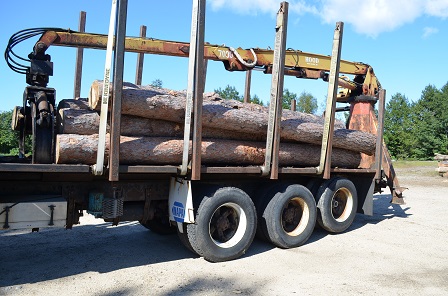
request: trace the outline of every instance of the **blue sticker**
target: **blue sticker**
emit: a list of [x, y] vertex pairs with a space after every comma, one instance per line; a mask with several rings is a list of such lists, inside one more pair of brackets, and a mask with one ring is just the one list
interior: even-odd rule
[[174, 218], [176, 222], [184, 222], [185, 212], [185, 208], [182, 203], [178, 202], [174, 202], [172, 209], [172, 213]]

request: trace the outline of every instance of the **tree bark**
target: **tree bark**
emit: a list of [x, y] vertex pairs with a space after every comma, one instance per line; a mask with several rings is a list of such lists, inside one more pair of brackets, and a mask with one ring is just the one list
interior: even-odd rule
[[[130, 115], [122, 115], [121, 122], [121, 135], [126, 136], [144, 136], [161, 137], [182, 138], [184, 134], [184, 124], [169, 121], [143, 118]], [[71, 109], [60, 109], [58, 116], [58, 133], [63, 134], [73, 134], [88, 135], [97, 134], [99, 130], [99, 114], [95, 111]], [[230, 133], [226, 130], [209, 128], [205, 127], [202, 134], [204, 139], [210, 138], [221, 139], [260, 141], [265, 141], [265, 137], [259, 134], [250, 134], [241, 132], [237, 133]], [[109, 126], [107, 126], [107, 132], [109, 132]]]
[[60, 109], [67, 108], [79, 110], [89, 110], [89, 103], [87, 99], [79, 98], [77, 99], [65, 99], [61, 100], [58, 104], [58, 110]]
[[[122, 136], [120, 140], [120, 164], [128, 164], [177, 165], [182, 163], [183, 140], [172, 139], [164, 137], [130, 137]], [[219, 140], [202, 141], [202, 163], [210, 165], [262, 165], [264, 161], [265, 143], [259, 142]], [[75, 164], [79, 163], [86, 164], [94, 164], [96, 160], [98, 135], [59, 134], [56, 141], [56, 163]], [[281, 143], [280, 148], [279, 160], [280, 166], [293, 166], [306, 167], [319, 165], [320, 146], [305, 144], [299, 144]], [[332, 167], [357, 168], [361, 159], [359, 153], [338, 149], [333, 149], [332, 162]], [[106, 137], [106, 156], [109, 152], [109, 137]]]
[[[203, 107], [203, 126], [235, 132], [255, 133], [266, 137], [269, 112], [266, 107], [229, 100], [223, 100], [215, 96], [205, 96]], [[181, 92], [174, 93], [164, 89], [124, 87], [122, 101], [122, 113], [147, 118], [167, 120], [180, 123], [184, 123], [185, 109], [185, 94]], [[282, 118], [281, 129], [281, 139], [286, 141], [303, 142], [320, 145], [323, 132], [322, 118], [314, 115], [297, 112], [286, 112]], [[333, 147], [345, 149], [372, 155], [375, 150], [376, 136], [364, 132], [339, 128], [334, 131]], [[99, 92], [91, 90], [89, 101], [90, 106], [93, 110], [98, 107]], [[96, 81], [91, 88], [97, 88], [101, 83]]]

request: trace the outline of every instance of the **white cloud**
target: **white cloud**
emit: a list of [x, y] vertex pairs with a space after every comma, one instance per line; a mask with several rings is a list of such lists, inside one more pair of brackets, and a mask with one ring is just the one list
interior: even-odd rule
[[257, 14], [257, 12], [268, 13], [273, 13], [279, 9], [279, 1], [273, 0], [210, 0], [211, 5], [213, 10], [224, 9], [230, 9], [238, 13], [245, 14]]
[[332, 23], [341, 20], [352, 25], [358, 33], [364, 34], [375, 37], [382, 32], [391, 31], [399, 27], [404, 24], [414, 21], [422, 12], [423, 1], [396, 0], [392, 1], [384, 0], [356, 1], [358, 0], [324, 0], [322, 7], [321, 16], [325, 23]]
[[[367, 1], [351, 0], [319, 0], [321, 1], [290, 0], [290, 14], [297, 14], [301, 15], [307, 13], [313, 14], [319, 17], [326, 23], [334, 23], [338, 21], [342, 21], [353, 26], [354, 30], [359, 33], [374, 37], [383, 32], [392, 31], [408, 23], [411, 23], [420, 16], [425, 15], [441, 18], [448, 18], [448, 0], [371, 0]], [[217, 10], [226, 8], [242, 14], [250, 14], [265, 13], [274, 14], [278, 11], [280, 0], [209, 0], [213, 9]]]
[[448, 1], [446, 0], [428, 0], [427, 2], [426, 0], [425, 10], [426, 14], [439, 17], [446, 18], [448, 17]]
[[437, 28], [431, 27], [426, 27], [422, 30], [424, 31], [422, 37], [423, 38], [425, 39], [434, 34], [438, 33], [439, 30]]
[[[230, 9], [238, 13], [243, 14], [249, 14], [266, 13], [275, 14], [280, 7], [280, 2], [282, 1], [276, 0], [208, 0], [211, 4], [212, 9], [216, 10], [223, 9]], [[305, 0], [289, 0], [289, 8], [290, 12], [293, 12], [298, 14], [311, 13], [317, 14], [317, 9], [312, 5], [307, 5]]]

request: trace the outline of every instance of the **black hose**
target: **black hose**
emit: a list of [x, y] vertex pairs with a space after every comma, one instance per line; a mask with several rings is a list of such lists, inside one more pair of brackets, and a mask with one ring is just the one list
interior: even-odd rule
[[28, 58], [24, 58], [16, 54], [13, 49], [16, 45], [28, 39], [38, 35], [43, 34], [48, 31], [68, 32], [69, 30], [58, 28], [54, 28], [48, 27], [46, 28], [35, 28], [25, 29], [17, 32], [10, 37], [8, 44], [5, 50], [4, 57], [7, 64], [12, 70], [18, 73], [22, 74], [26, 74], [29, 66], [21, 64], [19, 60], [27, 62], [31, 62]]

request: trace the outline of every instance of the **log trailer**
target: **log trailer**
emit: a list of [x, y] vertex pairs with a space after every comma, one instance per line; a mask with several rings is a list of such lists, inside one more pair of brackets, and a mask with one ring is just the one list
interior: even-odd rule
[[[191, 42], [186, 43], [144, 38], [125, 37], [123, 28], [123, 4], [119, 7], [117, 32], [115, 36], [115, 74], [122, 68], [124, 51], [186, 57], [190, 58], [190, 72], [185, 119], [184, 156], [182, 164], [163, 165], [123, 165], [119, 160], [119, 136], [122, 76], [115, 76], [113, 83], [112, 119], [110, 135], [110, 157], [102, 168], [81, 164], [54, 164], [57, 102], [55, 89], [47, 87], [53, 68], [50, 55], [45, 52], [52, 46], [61, 46], [106, 49], [111, 36], [52, 28], [24, 30], [12, 36], [5, 53], [6, 62], [15, 71], [26, 75], [27, 86], [23, 98], [23, 106], [15, 107], [12, 125], [14, 130], [20, 131], [19, 158], [0, 157], [0, 228], [7, 229], [54, 227], [73, 228], [85, 211], [116, 225], [121, 221], [137, 221], [154, 232], [162, 234], [177, 232], [180, 239], [189, 250], [213, 262], [235, 259], [245, 253], [256, 235], [282, 248], [298, 247], [306, 242], [317, 223], [329, 232], [338, 233], [345, 231], [351, 224], [357, 212], [369, 215], [373, 213], [373, 194], [389, 185], [393, 203], [402, 203], [402, 189], [399, 185], [386, 148], [382, 139], [382, 126], [385, 94], [370, 65], [340, 60], [343, 23], [336, 23], [332, 56], [314, 54], [285, 48], [288, 3], [283, 1], [277, 16], [275, 49], [242, 49], [203, 43], [203, 7], [198, 4], [192, 15], [198, 26], [193, 26]], [[201, 65], [204, 60], [222, 61], [227, 71], [259, 70], [273, 75], [266, 145], [266, 159], [263, 166], [208, 166], [201, 163], [201, 152], [197, 148], [201, 141], [201, 105], [203, 73]], [[329, 90], [322, 143], [321, 161], [318, 167], [282, 167], [278, 165], [280, 120], [282, 112], [280, 105], [283, 88], [283, 75], [312, 79], [322, 79], [329, 82]], [[335, 111], [350, 111], [347, 128], [365, 131], [377, 135], [376, 150], [373, 156], [363, 155], [359, 169], [331, 168], [332, 135]], [[30, 66], [24, 66], [14, 61], [12, 48], [20, 41], [41, 34], [29, 57]], [[25, 147], [25, 135], [31, 135], [33, 147]], [[349, 107], [335, 108], [336, 101], [346, 103]], [[354, 76], [353, 80], [338, 76], [340, 72]], [[380, 101], [377, 118], [373, 106]], [[189, 156], [190, 134], [192, 134], [192, 152]], [[30, 151], [33, 157], [23, 157]], [[338, 92], [338, 85], [344, 89]]]

